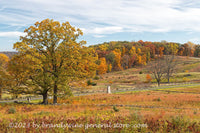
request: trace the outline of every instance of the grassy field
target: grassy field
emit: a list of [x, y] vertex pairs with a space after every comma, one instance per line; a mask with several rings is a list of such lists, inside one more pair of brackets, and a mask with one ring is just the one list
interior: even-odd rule
[[[109, 73], [102, 75], [101, 75], [99, 80], [91, 79], [94, 81], [93, 82], [97, 83], [97, 86], [94, 86], [90, 88], [93, 90], [97, 90], [106, 89], [106, 86], [109, 85], [109, 82], [112, 82], [112, 87], [113, 89], [120, 88], [131, 88], [141, 86], [141, 85], [146, 86], [155, 86], [157, 85], [156, 81], [153, 76], [148, 72], [148, 68], [150, 67], [147, 63], [147, 66], [138, 66], [134, 68], [126, 69], [126, 70]], [[199, 58], [183, 57], [177, 57], [176, 62], [176, 72], [174, 73], [170, 79], [170, 83], [176, 83], [195, 82], [200, 82], [200, 60]], [[152, 79], [151, 83], [147, 83], [146, 75], [149, 74], [152, 78]], [[162, 84], [165, 85], [167, 84], [167, 79], [164, 77], [163, 81], [162, 79]]]
[[[154, 79], [149, 83], [146, 82], [146, 76], [149, 72], [147, 70], [149, 66], [140, 66], [126, 70], [109, 73], [99, 76], [99, 79], [90, 79], [98, 85], [95, 86], [89, 86], [85, 89], [77, 89], [73, 92], [97, 92], [103, 89], [105, 93], [107, 85], [111, 85], [111, 89], [116, 91], [114, 94], [99, 93], [83, 96], [76, 96], [65, 99], [58, 99], [58, 105], [44, 105], [38, 104], [41, 100], [32, 101], [29, 103], [23, 103], [19, 104], [13, 103], [0, 103], [0, 126], [1, 132], [10, 132], [15, 133], [22, 132], [31, 132], [35, 133], [40, 132], [87, 132], [131, 132], [135, 133], [140, 132], [155, 132], [159, 133], [164, 132], [180, 133], [195, 132], [195, 133], [200, 132], [200, 83], [199, 85], [200, 77], [200, 60], [197, 58], [179, 57], [177, 61], [177, 68], [176, 72], [170, 80], [171, 84], [166, 83], [166, 79], [162, 81], [161, 87], [156, 87], [157, 85]], [[12, 98], [12, 95], [6, 94], [4, 93], [3, 98]], [[124, 89], [127, 91], [117, 91], [118, 89]], [[187, 85], [181, 84], [188, 82], [191, 84]], [[140, 88], [135, 90], [130, 88]], [[149, 90], [145, 90], [145, 88], [149, 88]], [[28, 95], [20, 95], [24, 97]], [[49, 103], [53, 103], [50, 99]]]
[[[192, 94], [186, 92], [199, 92], [199, 87], [172, 88], [177, 92], [166, 92], [167, 89], [161, 89], [158, 91], [140, 91], [124, 93], [110, 94], [99, 94], [75, 97], [71, 97], [68, 99], [59, 99], [59, 105], [49, 105], [27, 104], [0, 104], [0, 128], [4, 132], [76, 132], [150, 132], [200, 132], [200, 94]], [[185, 91], [185, 93], [179, 93], [179, 91]]]

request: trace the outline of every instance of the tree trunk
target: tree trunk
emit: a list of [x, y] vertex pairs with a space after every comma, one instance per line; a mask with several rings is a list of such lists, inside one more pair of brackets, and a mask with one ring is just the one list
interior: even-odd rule
[[170, 73], [171, 72], [167, 71], [167, 78], [169, 84], [170, 82]]
[[48, 104], [48, 95], [46, 91], [43, 95], [43, 102], [41, 103], [45, 104]]
[[158, 85], [159, 87], [160, 85], [160, 81], [157, 81]]
[[168, 75], [168, 83], [170, 83], [170, 79]]
[[54, 86], [54, 91], [53, 104], [57, 104], [57, 91], [58, 89], [56, 83]]

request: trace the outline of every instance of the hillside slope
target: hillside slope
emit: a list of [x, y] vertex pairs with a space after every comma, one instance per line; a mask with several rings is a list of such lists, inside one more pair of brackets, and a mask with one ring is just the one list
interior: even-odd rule
[[[146, 86], [155, 85], [156, 87], [156, 82], [153, 76], [148, 71], [149, 64], [145, 65], [147, 66], [136, 66], [136, 67], [120, 71], [112, 72], [101, 75], [99, 75], [99, 79], [98, 80], [92, 79], [93, 82], [97, 83], [97, 86], [93, 86], [92, 89], [98, 90], [105, 89], [107, 85], [112, 85], [110, 86], [114, 89], [125, 88], [131, 88], [139, 86]], [[176, 71], [170, 79], [170, 82], [173, 83], [194, 82], [200, 82], [200, 58], [188, 57], [181, 56], [177, 56], [177, 60]], [[152, 81], [151, 83], [147, 83], [146, 76], [148, 73], [152, 77]], [[162, 84], [166, 84], [167, 80], [163, 78], [162, 83]]]

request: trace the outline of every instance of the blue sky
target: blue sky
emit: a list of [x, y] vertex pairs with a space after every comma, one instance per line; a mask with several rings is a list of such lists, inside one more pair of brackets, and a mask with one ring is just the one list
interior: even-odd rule
[[32, 25], [37, 21], [40, 21], [47, 18], [62, 22], [69, 21], [71, 25], [82, 29], [85, 35], [80, 38], [86, 40], [88, 45], [96, 44], [109, 41], [136, 41], [140, 40], [149, 41], [160, 41], [165, 40], [171, 42], [175, 42], [184, 43], [188, 41], [198, 44], [200, 43], [200, 1], [194, 0], [0, 0], [0, 51], [12, 51], [13, 43], [19, 41], [19, 36], [23, 36], [24, 29]]

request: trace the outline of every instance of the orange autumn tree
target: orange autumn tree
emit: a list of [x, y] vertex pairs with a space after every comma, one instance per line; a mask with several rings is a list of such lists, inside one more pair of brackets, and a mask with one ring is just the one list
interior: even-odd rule
[[129, 52], [131, 58], [132, 57], [136, 54], [136, 49], [133, 45]]
[[[58, 94], [62, 91], [70, 92], [69, 83], [75, 80], [92, 76], [94, 76], [96, 69], [96, 65], [95, 63], [96, 59], [95, 50], [82, 46], [87, 43], [84, 41], [77, 42], [77, 39], [84, 33], [79, 29], [71, 26], [69, 22], [65, 22], [61, 23], [60, 22], [48, 19], [46, 19], [40, 22], [36, 22], [34, 26], [31, 26], [23, 32], [27, 33], [25, 36], [20, 38], [20, 42], [14, 43], [14, 48], [21, 54], [29, 55], [33, 60], [37, 59], [40, 64], [34, 65], [40, 68], [37, 70], [38, 74], [33, 77], [34, 82], [38, 85], [40, 83], [37, 79], [41, 73], [39, 72], [43, 72], [48, 75], [46, 77], [51, 78], [48, 80], [52, 80], [50, 88], [53, 92], [53, 103], [56, 104], [57, 102]], [[32, 73], [35, 74], [35, 71]]]
[[137, 48], [137, 62], [139, 65], [143, 64], [141, 53], [142, 55], [142, 53], [140, 48]]
[[114, 53], [115, 57], [114, 69], [117, 70], [123, 70], [122, 66], [121, 65], [121, 53], [120, 49], [114, 49], [116, 50], [112, 51]]
[[98, 67], [98, 74], [101, 74], [99, 75], [104, 74], [107, 72], [108, 68], [106, 61], [106, 59], [104, 58], [100, 58], [100, 65]]
[[163, 53], [164, 47], [159, 47], [159, 56], [162, 57], [163, 55]]
[[2, 97], [2, 93], [4, 86], [5, 88], [6, 82], [7, 73], [6, 70], [7, 64], [9, 60], [9, 58], [4, 54], [0, 54], [0, 100]]
[[139, 55], [137, 57], [137, 62], [140, 66], [142, 63], [142, 57], [143, 56]]
[[142, 55], [141, 59], [142, 57], [142, 64], [145, 65], [146, 65], [147, 59], [146, 54]]
[[133, 45], [129, 51], [130, 58], [129, 61], [129, 66], [128, 67], [130, 68], [135, 64], [137, 59], [136, 49]]

